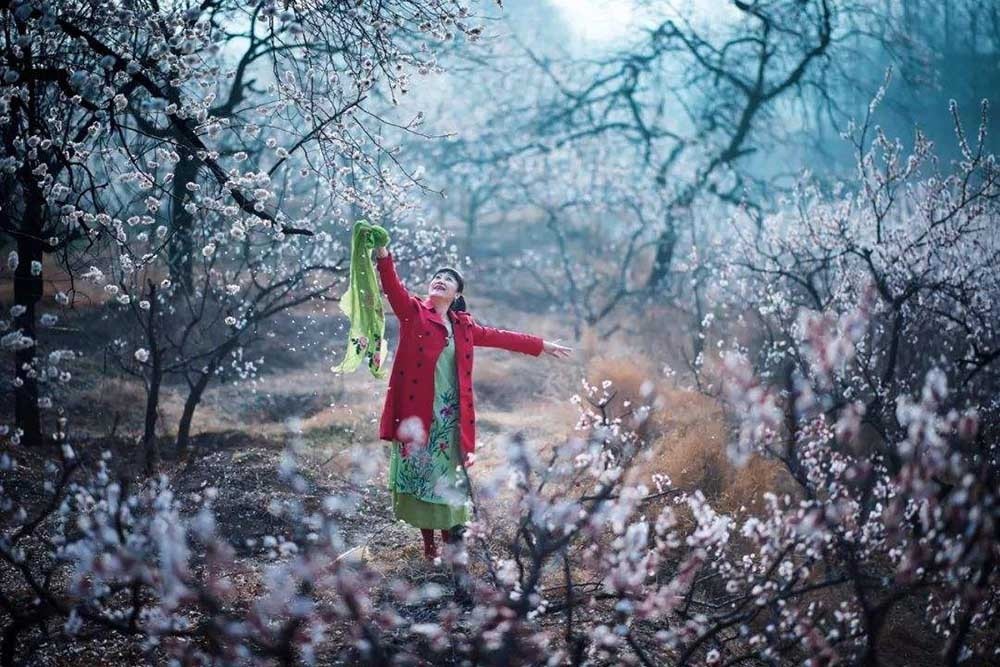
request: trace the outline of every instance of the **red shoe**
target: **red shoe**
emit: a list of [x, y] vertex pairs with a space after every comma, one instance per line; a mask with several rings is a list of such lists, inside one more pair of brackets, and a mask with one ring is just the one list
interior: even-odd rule
[[421, 529], [424, 547], [424, 559], [433, 562], [438, 556], [438, 550], [434, 538], [434, 531], [431, 529]]

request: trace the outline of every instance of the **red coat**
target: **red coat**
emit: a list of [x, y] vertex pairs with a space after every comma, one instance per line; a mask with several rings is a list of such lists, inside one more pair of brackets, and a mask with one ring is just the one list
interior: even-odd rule
[[[439, 355], [446, 345], [447, 328], [429, 300], [410, 294], [399, 279], [391, 254], [376, 261], [382, 289], [399, 321], [399, 340], [393, 363], [380, 424], [379, 437], [384, 440], [398, 440], [397, 431], [402, 421], [411, 416], [419, 417], [425, 436], [429, 433], [433, 414], [435, 365]], [[543, 339], [536, 336], [479, 325], [467, 312], [447, 311], [453, 328], [459, 405], [460, 447], [464, 460], [475, 450], [475, 399], [472, 384], [474, 346], [495, 347], [537, 356], [543, 351]]]

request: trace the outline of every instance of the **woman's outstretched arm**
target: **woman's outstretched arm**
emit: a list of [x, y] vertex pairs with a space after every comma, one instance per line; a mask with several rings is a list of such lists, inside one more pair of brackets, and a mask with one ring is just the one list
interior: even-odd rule
[[473, 345], [499, 348], [534, 356], [539, 356], [543, 351], [559, 358], [567, 357], [572, 349], [545, 340], [540, 337], [529, 334], [480, 325], [472, 320]]
[[377, 261], [377, 269], [379, 274], [382, 289], [385, 294], [394, 313], [400, 317], [412, 311], [414, 298], [405, 287], [397, 274], [391, 254], [386, 247], [380, 247], [375, 249]]

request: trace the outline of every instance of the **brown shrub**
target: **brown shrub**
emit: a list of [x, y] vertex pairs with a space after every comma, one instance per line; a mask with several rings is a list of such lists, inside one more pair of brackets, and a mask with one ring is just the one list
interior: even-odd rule
[[[731, 462], [726, 451], [730, 430], [722, 405], [714, 399], [697, 392], [669, 386], [659, 373], [632, 358], [622, 357], [601, 357], [593, 360], [588, 369], [588, 381], [592, 383], [610, 380], [615, 394], [609, 406], [612, 414], [621, 414], [633, 406], [651, 402], [654, 408], [639, 431], [646, 444], [629, 476], [629, 483], [644, 483], [653, 491], [652, 476], [656, 474], [668, 475], [673, 488], [688, 492], [700, 489], [717, 510], [724, 513], [754, 512], [762, 508], [762, 494], [767, 491], [779, 492], [789, 486], [787, 474], [779, 462], [755, 456], [740, 467]], [[643, 395], [644, 384], [647, 394]]]

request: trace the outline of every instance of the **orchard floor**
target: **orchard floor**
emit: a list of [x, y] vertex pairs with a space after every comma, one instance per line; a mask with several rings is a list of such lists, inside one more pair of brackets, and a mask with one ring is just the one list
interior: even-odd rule
[[[170, 476], [172, 489], [188, 516], [198, 508], [197, 497], [209, 485], [219, 490], [214, 505], [218, 532], [235, 548], [236, 556], [230, 576], [234, 584], [233, 598], [248, 602], [266, 593], [262, 575], [267, 566], [285, 559], [272, 553], [260, 543], [263, 536], [291, 537], [296, 527], [278, 509], [289, 502], [301, 502], [308, 512], [330, 495], [358, 497], [357, 506], [337, 517], [344, 544], [340, 557], [369, 564], [386, 581], [399, 577], [418, 585], [432, 581], [441, 585], [445, 593], [439, 604], [446, 603], [455, 586], [446, 567], [426, 564], [422, 558], [418, 531], [392, 519], [387, 492], [381, 484], [360, 488], [347, 476], [336, 473], [337, 459], [323, 461], [321, 450], [306, 450], [299, 459], [299, 472], [307, 481], [310, 489], [304, 494], [296, 493], [276, 475], [284, 446], [280, 440], [235, 432], [199, 435], [195, 442], [197, 454], [183, 462], [166, 459], [160, 471]], [[44, 637], [28, 636], [38, 644], [27, 665], [142, 665], [160, 652], [145, 653], [139, 641], [116, 633], [103, 632], [86, 639], [64, 635], [60, 622], [52, 621]], [[56, 452], [17, 450], [13, 453], [19, 464], [18, 473], [4, 481], [19, 497], [39, 497], [40, 468], [46, 456], [56, 456]], [[127, 442], [101, 443], [102, 449], [112, 449], [119, 464], [116, 472], [126, 476], [138, 468], [137, 461], [128, 461]], [[423, 604], [407, 614], [416, 619], [431, 618], [438, 604]], [[351, 640], [342, 636], [346, 629], [333, 627], [328, 645], [335, 650]], [[6, 566], [0, 566], [0, 577], [6, 579], [14, 575]], [[3, 590], [12, 591], [11, 583], [4, 581]]]
[[[195, 414], [190, 452], [182, 459], [174, 449], [175, 430], [184, 398], [184, 385], [166, 385], [159, 412], [159, 437], [163, 458], [159, 466], [188, 515], [197, 509], [196, 496], [210, 485], [219, 491], [214, 506], [218, 530], [236, 550], [235, 598], [248, 603], [264, 593], [263, 571], [276, 560], [261, 538], [294, 538], [298, 528], [283, 510], [298, 502], [308, 513], [330, 496], [355, 498], [358, 502], [338, 516], [341, 558], [362, 561], [378, 574], [374, 600], [388, 600], [384, 584], [399, 577], [415, 584], [437, 582], [444, 593], [438, 600], [396, 610], [415, 621], [429, 620], [454, 599], [455, 584], [447, 569], [427, 565], [422, 558], [418, 531], [393, 519], [386, 485], [387, 445], [375, 437], [386, 382], [361, 371], [337, 377], [328, 368], [340, 358], [344, 340], [331, 304], [325, 310], [303, 309], [280, 321], [275, 336], [261, 342], [251, 355], [264, 361], [257, 377], [212, 385]], [[505, 437], [520, 431], [531, 447], [544, 448], [570, 434], [578, 414], [568, 397], [581, 392], [581, 376], [594, 383], [607, 376], [631, 396], [647, 378], [660, 382], [663, 360], [629, 350], [619, 342], [592, 340], [579, 344], [575, 358], [563, 363], [548, 357], [533, 358], [490, 349], [477, 350], [475, 375], [478, 432], [474, 487], [503, 469]], [[667, 472], [678, 486], [701, 489], [724, 510], [753, 505], [763, 491], [780, 489], [782, 479], [765, 465], [735, 473], [724, 461], [725, 419], [713, 400], [674, 387], [658, 386], [663, 398], [660, 439], [640, 473]], [[59, 403], [68, 418], [70, 438], [83, 456], [97, 457], [104, 448], [111, 450], [117, 475], [139, 482], [144, 391], [139, 380], [117, 372], [96, 351], [79, 359], [72, 386]], [[136, 640], [106, 632], [87, 639], [66, 637], [59, 622], [52, 621], [27, 664], [47, 666], [147, 664], [150, 657]], [[929, 633], [912, 633], [904, 620], [893, 625], [889, 665], [931, 665], [938, 647]], [[55, 450], [14, 448], [20, 469], [3, 484], [20, 496], [42, 502], [40, 470]], [[505, 311], [485, 323], [567, 340], [571, 332], [556, 319]], [[297, 492], [278, 476], [283, 452], [294, 443], [307, 491]], [[327, 643], [332, 657], [318, 659], [318, 664], [342, 664], [350, 628], [332, 628]], [[488, 516], [503, 517], [502, 498], [481, 503]], [[55, 333], [50, 347], [87, 347], [71, 335], [61, 341]], [[94, 322], [78, 321], [74, 328], [104, 336]], [[6, 566], [0, 566], [0, 579], [12, 576]], [[436, 664], [452, 664], [443, 654]], [[479, 556], [472, 554], [474, 575]]]
[[[262, 544], [262, 538], [292, 539], [298, 529], [282, 510], [299, 502], [308, 513], [329, 496], [356, 498], [353, 508], [337, 516], [342, 541], [341, 558], [364, 562], [386, 582], [399, 577], [415, 584], [435, 582], [444, 590], [440, 600], [397, 611], [417, 621], [428, 620], [453, 598], [454, 582], [449, 569], [423, 562], [419, 531], [393, 519], [386, 482], [388, 444], [377, 439], [377, 419], [387, 383], [360, 370], [348, 376], [336, 376], [328, 370], [342, 352], [342, 334], [332, 332], [338, 319], [323, 312], [304, 310], [283, 321], [278, 334], [257, 349], [265, 361], [260, 376], [235, 383], [211, 385], [194, 417], [190, 450], [182, 459], [174, 449], [175, 429], [184, 400], [184, 385], [167, 385], [160, 405], [158, 430], [162, 459], [159, 467], [188, 516], [198, 509], [197, 496], [210, 486], [219, 492], [213, 504], [219, 533], [236, 549], [235, 598], [250, 601], [264, 593], [263, 573], [268, 565], [283, 559]], [[497, 349], [477, 352], [476, 384], [479, 457], [472, 476], [490, 474], [506, 458], [495, 446], [515, 430], [542, 444], [566, 435], [575, 421], [575, 409], [567, 402], [569, 384], [580, 375], [581, 364], [515, 355]], [[137, 485], [142, 479], [141, 434], [145, 395], [140, 381], [117, 372], [95, 353], [81, 357], [74, 372], [74, 384], [59, 403], [69, 420], [70, 441], [83, 457], [94, 459], [105, 449], [111, 452], [114, 474]], [[60, 623], [52, 621], [43, 636], [30, 637], [38, 645], [28, 664], [60, 666], [145, 664], [149, 656], [138, 641], [106, 631], [88, 639], [65, 636]], [[34, 449], [15, 447], [11, 454], [18, 462], [18, 471], [3, 482], [6, 488], [32, 505], [43, 503], [41, 470], [46, 460], [59, 457], [53, 446]], [[296, 492], [278, 475], [284, 450], [294, 442], [300, 473], [307, 482], [307, 492]], [[328, 644], [335, 649], [347, 642], [344, 629], [333, 628]], [[78, 339], [59, 340], [56, 331], [50, 347], [84, 347]], [[92, 320], [73, 323], [78, 330], [101, 330]], [[533, 331], [528, 322], [514, 320], [502, 326]], [[0, 578], [11, 578], [12, 572], [0, 564]], [[51, 424], [53, 413], [42, 415]], [[80, 321], [93, 316], [83, 311]], [[375, 590], [376, 599], [387, 593]]]

